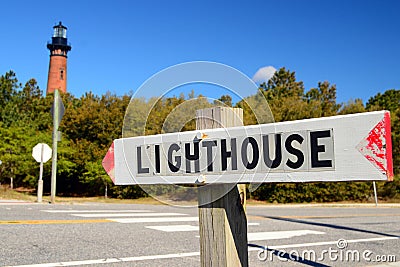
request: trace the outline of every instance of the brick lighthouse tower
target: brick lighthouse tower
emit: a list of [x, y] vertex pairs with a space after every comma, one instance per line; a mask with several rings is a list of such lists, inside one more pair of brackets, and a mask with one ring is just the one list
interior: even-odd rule
[[59, 24], [53, 27], [54, 31], [51, 42], [48, 42], [47, 47], [50, 51], [50, 59], [48, 77], [47, 90], [47, 94], [52, 93], [57, 89], [62, 93], [66, 93], [67, 87], [66, 88], [67, 80], [67, 53], [71, 50], [71, 46], [67, 41], [67, 28], [60, 21]]

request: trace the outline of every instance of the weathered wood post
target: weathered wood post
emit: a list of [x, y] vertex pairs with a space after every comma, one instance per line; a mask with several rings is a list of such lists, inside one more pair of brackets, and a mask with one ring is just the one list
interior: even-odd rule
[[[248, 266], [247, 231], [247, 220], [244, 208], [241, 203], [241, 199], [238, 187], [243, 195], [243, 185], [237, 186], [234, 184], [209, 184], [200, 187], [198, 192], [200, 240], [200, 248], [201, 266], [224, 266], [228, 267], [233, 266]], [[198, 110], [196, 114], [196, 127], [198, 130], [237, 126], [243, 125], [243, 110], [238, 108], [218, 107]], [[243, 198], [245, 199], [245, 189]]]

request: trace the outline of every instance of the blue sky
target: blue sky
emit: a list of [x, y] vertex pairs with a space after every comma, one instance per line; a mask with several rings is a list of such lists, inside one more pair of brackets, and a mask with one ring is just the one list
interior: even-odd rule
[[[15, 71], [20, 82], [24, 83], [30, 78], [36, 78], [42, 90], [46, 89], [49, 54], [45, 44], [51, 39], [53, 26], [61, 20], [68, 28], [68, 40], [73, 45], [68, 57], [68, 91], [78, 97], [89, 90], [100, 95], [108, 91], [121, 95], [135, 90], [150, 77], [163, 69], [180, 63], [192, 61], [210, 61], [222, 63], [235, 68], [251, 78], [260, 68], [269, 66], [277, 69], [283, 67], [296, 72], [297, 80], [303, 81], [307, 90], [326, 80], [337, 86], [337, 102], [345, 102], [351, 99], [360, 98], [365, 102], [372, 96], [388, 89], [400, 89], [400, 1], [341, 0], [231, 1], [185, 1], [181, 0], [137, 1], [128, 0], [100, 1], [85, 0], [75, 1], [28, 1], [14, 0], [1, 3], [2, 11], [0, 18], [0, 75], [10, 70]], [[192, 86], [196, 93], [203, 93], [197, 84]], [[153, 96], [150, 90], [147, 96]]]

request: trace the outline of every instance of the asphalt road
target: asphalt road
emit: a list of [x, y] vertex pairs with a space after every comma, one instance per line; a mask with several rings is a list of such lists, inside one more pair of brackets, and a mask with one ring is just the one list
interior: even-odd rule
[[[59, 266], [200, 266], [197, 208], [182, 208], [160, 205], [141, 205], [95, 204], [61, 205], [17, 203], [0, 203], [0, 266], [17, 266], [24, 265], [32, 267]], [[247, 210], [248, 220], [249, 266], [364, 266], [369, 265], [400, 266], [400, 205], [375, 207], [371, 206], [323, 206], [298, 205], [294, 206], [248, 206]]]

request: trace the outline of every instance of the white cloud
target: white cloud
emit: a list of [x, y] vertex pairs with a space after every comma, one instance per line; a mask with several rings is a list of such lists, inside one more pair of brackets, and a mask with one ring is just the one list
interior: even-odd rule
[[260, 68], [254, 75], [252, 79], [255, 83], [259, 83], [260, 84], [264, 82], [266, 82], [273, 76], [276, 71], [276, 69], [272, 66], [266, 66], [261, 68]]

